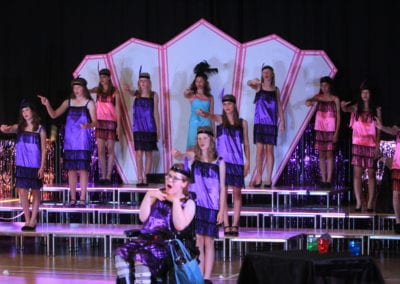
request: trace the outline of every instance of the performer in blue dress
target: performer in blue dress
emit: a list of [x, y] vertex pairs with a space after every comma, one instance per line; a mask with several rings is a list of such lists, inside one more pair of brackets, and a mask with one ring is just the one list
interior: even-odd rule
[[[16, 150], [16, 155], [15, 159], [16, 163], [16, 188], [18, 191], [25, 218], [25, 224], [22, 228], [22, 231], [34, 231], [36, 227], [37, 217], [40, 201], [40, 190], [42, 186], [42, 180], [44, 173], [46, 153], [46, 131], [40, 124], [40, 119], [34, 106], [28, 100], [22, 100], [20, 108], [20, 118], [18, 124], [10, 125], [0, 125], [0, 131], [6, 133], [17, 133]], [[29, 190], [31, 190], [32, 198], [32, 213], [30, 213], [29, 206]]]
[[70, 190], [70, 206], [76, 206], [76, 201], [77, 173], [79, 170], [81, 192], [80, 197], [80, 205], [86, 205], [86, 198], [88, 179], [88, 174], [90, 167], [91, 155], [93, 150], [92, 135], [92, 128], [95, 127], [97, 122], [95, 104], [91, 98], [90, 93], [88, 89], [86, 79], [77, 77], [71, 81], [72, 93], [69, 99], [65, 100], [56, 110], [53, 109], [48, 99], [42, 96], [38, 96], [41, 100], [51, 118], [55, 119], [67, 111], [64, 140], [64, 151], [63, 168], [68, 170], [68, 179]]
[[188, 131], [187, 142], [187, 150], [193, 150], [196, 144], [197, 132], [198, 127], [205, 126], [210, 126], [213, 128], [212, 122], [207, 118], [200, 116], [199, 113], [201, 111], [208, 112], [212, 114], [214, 111], [214, 100], [211, 94], [211, 89], [208, 80], [208, 75], [219, 72], [217, 68], [210, 68], [210, 67], [206, 60], [196, 65], [194, 69], [195, 77], [189, 89], [185, 90], [184, 95], [185, 98], [189, 99], [191, 106], [191, 110], [190, 114]]
[[256, 104], [255, 108], [254, 123], [254, 144], [256, 144], [256, 165], [255, 172], [253, 175], [252, 185], [255, 187], [260, 187], [262, 183], [263, 169], [263, 162], [266, 161], [267, 174], [264, 187], [269, 188], [272, 186], [272, 175], [274, 163], [274, 147], [277, 141], [278, 126], [280, 131], [284, 131], [285, 127], [283, 110], [280, 98], [280, 93], [279, 89], [275, 84], [275, 76], [273, 68], [270, 66], [262, 66], [262, 75], [261, 82], [258, 78], [251, 80], [249, 80], [247, 84], [256, 91], [256, 94], [254, 102]]
[[[232, 226], [229, 226], [229, 221], [227, 211], [225, 209], [224, 218], [224, 231], [225, 235], [237, 236], [239, 229], [240, 214], [242, 202], [241, 189], [245, 187], [244, 178], [249, 173], [250, 155], [248, 133], [248, 125], [246, 120], [240, 118], [236, 105], [236, 97], [230, 94], [228, 94], [222, 97], [223, 115], [213, 115], [209, 113], [202, 113], [201, 115], [219, 123], [217, 127], [217, 149], [218, 155], [224, 159], [226, 167], [226, 172], [225, 185], [232, 188], [233, 192], [233, 198], [234, 210]], [[225, 207], [227, 210], [227, 203]]]
[[[147, 176], [150, 172], [152, 167], [152, 151], [158, 151], [157, 142], [160, 136], [159, 117], [159, 109], [158, 111], [159, 98], [157, 93], [151, 90], [151, 85], [150, 74], [146, 72], [142, 72], [139, 76], [138, 85], [138, 89], [134, 92], [128, 89], [126, 90], [134, 97], [133, 108], [133, 130], [134, 146], [136, 154], [136, 159], [137, 177], [138, 181], [137, 186], [141, 187], [148, 185], [147, 180]], [[143, 155], [145, 155], [145, 166], [143, 170]]]
[[156, 278], [165, 275], [172, 266], [171, 258], [169, 248], [166, 240], [177, 237], [183, 240], [185, 245], [194, 257], [199, 253], [195, 246], [194, 227], [194, 219], [196, 208], [195, 202], [191, 198], [189, 191], [190, 177], [190, 170], [182, 164], [174, 164], [166, 175], [165, 186], [165, 190], [151, 190], [147, 192], [141, 204], [139, 218], [143, 222], [143, 227], [140, 231], [138, 238], [118, 248], [115, 253], [116, 254], [115, 261], [119, 283], [124, 280], [127, 283], [133, 283], [134, 279], [138, 283], [149, 283]]

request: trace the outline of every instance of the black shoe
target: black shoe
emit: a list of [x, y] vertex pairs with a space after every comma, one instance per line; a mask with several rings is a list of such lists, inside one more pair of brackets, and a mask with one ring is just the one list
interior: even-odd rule
[[396, 223], [394, 226], [394, 233], [399, 234], [400, 234], [400, 223]]
[[264, 188], [271, 188], [272, 187], [272, 183], [268, 184], [264, 184]]
[[262, 182], [261, 184], [261, 182], [257, 184], [253, 184], [254, 189], [255, 188], [257, 188], [261, 187]]
[[21, 230], [26, 232], [29, 231], [35, 231], [36, 229], [36, 225], [34, 226], [24, 226]]
[[232, 226], [231, 229], [230, 236], [237, 237], [239, 234], [239, 226]]
[[361, 208], [362, 210], [361, 206], [360, 208], [356, 208], [355, 207], [354, 212], [361, 212]]
[[224, 226], [224, 236], [231, 236], [232, 230], [231, 232], [231, 227], [229, 226]]
[[102, 184], [105, 185], [112, 185], [112, 183], [110, 179], [104, 179]]
[[208, 279], [204, 279], [204, 284], [212, 284], [213, 282], [212, 281]]
[[369, 213], [373, 213], [374, 211], [374, 209], [372, 208], [367, 208], [367, 212]]

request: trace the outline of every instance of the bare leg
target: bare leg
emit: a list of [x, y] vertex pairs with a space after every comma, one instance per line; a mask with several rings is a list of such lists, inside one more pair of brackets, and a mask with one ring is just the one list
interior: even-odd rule
[[143, 179], [146, 184], [147, 182], [147, 174], [151, 172], [152, 164], [152, 151], [145, 151], [145, 155], [146, 159], [145, 164], [145, 170], [144, 177]]
[[137, 151], [136, 152], [136, 160], [137, 174], [138, 182], [141, 183], [143, 182], [143, 151], [139, 150]]
[[326, 152], [327, 166], [327, 177], [326, 181], [329, 183], [333, 182], [332, 181], [332, 179], [334, 168], [334, 156], [333, 151], [328, 151]]
[[362, 195], [361, 197], [362, 189], [362, 183], [361, 179], [363, 170], [363, 168], [359, 166], [354, 166], [353, 171], [353, 182], [354, 192], [356, 200], [356, 209], [361, 208], [362, 204]]
[[77, 171], [75, 170], [69, 170], [68, 173], [68, 178], [70, 190], [71, 202], [75, 202], [76, 200], [76, 195], [77, 177]]
[[204, 277], [205, 267], [205, 247], [204, 249], [205, 243], [205, 236], [196, 234], [196, 246], [198, 247], [199, 251], [199, 263], [200, 269]]
[[210, 279], [211, 277], [212, 272], [214, 263], [215, 256], [214, 239], [214, 238], [208, 236], [204, 236], [204, 245], [205, 249], [204, 254], [204, 279]]
[[398, 190], [394, 190], [393, 193], [393, 206], [396, 219], [396, 224], [400, 224], [400, 191]]
[[106, 179], [111, 180], [112, 171], [114, 166], [115, 160], [115, 150], [114, 152], [115, 141], [113, 140], [107, 140], [107, 147], [108, 155], [107, 164]]
[[29, 193], [29, 192], [27, 189], [19, 188], [18, 193], [19, 191], [20, 202], [24, 213], [25, 221], [25, 226], [28, 226], [31, 218], [30, 216], [29, 203], [28, 197]]
[[88, 171], [86, 170], [80, 170], [80, 184], [81, 190], [80, 201], [86, 201], [86, 197], [88, 181]]
[[232, 226], [239, 226], [240, 220], [240, 214], [242, 205], [242, 201], [241, 188], [235, 187], [233, 187], [233, 194], [234, 210]]
[[374, 209], [375, 193], [375, 179], [376, 175], [375, 174], [375, 170], [372, 168], [368, 168], [368, 196], [367, 209]]
[[106, 156], [105, 147], [105, 143], [104, 139], [98, 138], [97, 139], [98, 157], [99, 166], [101, 174], [101, 179], [105, 179], [106, 177]]
[[[229, 223], [228, 210], [228, 206], [227, 197], [225, 203], [224, 217], [223, 215], [224, 220], [223, 223], [224, 221], [223, 227], [224, 225], [224, 233], [225, 231], [225, 227], [229, 227]], [[227, 192], [228, 188], [226, 186], [226, 196], [228, 196]]]
[[38, 189], [36, 190], [32, 190], [31, 193], [33, 197], [32, 211], [31, 216], [29, 223], [29, 226], [34, 227], [36, 226], [37, 222], [37, 218], [40, 202], [40, 190]]
[[320, 150], [319, 153], [319, 165], [321, 178], [321, 182], [325, 183], [326, 181], [327, 183], [327, 172], [326, 161], [327, 157], [326, 153], [328, 152]]
[[262, 169], [264, 157], [264, 145], [261, 143], [256, 143], [256, 167], [255, 165], [256, 173], [256, 177], [255, 177], [253, 182], [254, 184], [258, 184], [262, 183], [262, 179], [263, 173]]
[[268, 185], [272, 183], [272, 175], [274, 164], [274, 145], [272, 145], [268, 144], [267, 146], [266, 144], [266, 165], [267, 169], [266, 184]]

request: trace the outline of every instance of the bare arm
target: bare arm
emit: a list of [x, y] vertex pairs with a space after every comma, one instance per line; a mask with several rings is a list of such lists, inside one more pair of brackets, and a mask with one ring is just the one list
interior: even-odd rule
[[249, 174], [250, 166], [250, 151], [248, 133], [248, 125], [247, 121], [243, 119], [242, 121], [243, 133], [243, 142], [245, 159], [244, 170], [244, 176], [247, 176], [248, 172]]
[[4, 133], [16, 133], [18, 128], [18, 125], [16, 124], [12, 125], [8, 125], [2, 124], [4, 125], [0, 125], [0, 131]]
[[258, 78], [254, 78], [256, 79], [248, 80], [247, 85], [253, 89], [258, 92], [260, 90], [261, 86], [261, 82]]
[[285, 129], [285, 121], [284, 116], [283, 109], [280, 97], [280, 93], [279, 88], [276, 88], [277, 100], [278, 111], [279, 121], [279, 131], [283, 132]]
[[46, 162], [46, 131], [43, 127], [40, 131], [40, 137], [41, 155], [41, 165], [38, 172], [38, 176], [39, 178], [43, 178], [44, 174], [44, 170]]
[[68, 107], [68, 100], [64, 100], [62, 104], [55, 110], [52, 107], [49, 101], [46, 97], [38, 95], [38, 97], [41, 101], [41, 103], [45, 106], [48, 113], [51, 118], [54, 119], [58, 117], [66, 111]]
[[[214, 115], [214, 98], [215, 97], [211, 96], [210, 101], [210, 115]], [[215, 128], [215, 124], [213, 120], [211, 120], [211, 126], [214, 131]]]
[[197, 115], [198, 114], [203, 117], [209, 118], [210, 120], [218, 123], [222, 123], [222, 117], [221, 115], [213, 114], [209, 113], [211, 112], [206, 112], [200, 109], [198, 109], [197, 111]]
[[97, 120], [96, 109], [95, 104], [93, 100], [90, 100], [87, 107], [89, 111], [90, 119], [91, 117], [91, 122], [80, 126], [83, 128], [92, 128], [96, 126], [97, 124]]
[[339, 98], [335, 96], [334, 101], [335, 99], [336, 111], [336, 127], [333, 139], [333, 142], [336, 143], [338, 141], [339, 133], [341, 122], [340, 103]]
[[162, 192], [159, 190], [149, 190], [145, 195], [140, 206], [139, 218], [141, 222], [145, 222], [148, 218], [150, 215], [152, 205], [154, 204], [157, 199], [163, 202], [166, 198], [166, 194]]
[[172, 217], [174, 226], [177, 231], [181, 231], [185, 229], [190, 223], [193, 219], [195, 214], [195, 205], [194, 201], [189, 199], [186, 204], [184, 208], [182, 208], [182, 203], [180, 199], [181, 198], [174, 198], [172, 201]]
[[186, 89], [184, 92], [184, 97], [188, 99], [192, 98], [192, 97], [194, 94], [193, 90], [189, 89]]
[[341, 109], [344, 112], [355, 112], [357, 108], [356, 105], [349, 105], [352, 103], [349, 101], [343, 101], [340, 103]]
[[154, 113], [153, 113], [155, 121], [157, 134], [157, 139], [160, 139], [160, 124], [159, 111], [158, 107], [159, 103], [159, 98], [157, 93], [154, 93]]
[[398, 126], [394, 126], [390, 127], [382, 125], [381, 119], [377, 117], [375, 119], [375, 126], [382, 131], [391, 135], [396, 136], [399, 131], [400, 130]]
[[226, 190], [227, 192], [225, 185], [225, 179], [226, 171], [225, 162], [222, 160], [221, 159], [219, 166], [219, 171], [220, 179], [219, 181], [220, 191], [219, 210], [217, 216], [217, 224], [221, 224], [223, 221], [223, 219], [227, 195]]

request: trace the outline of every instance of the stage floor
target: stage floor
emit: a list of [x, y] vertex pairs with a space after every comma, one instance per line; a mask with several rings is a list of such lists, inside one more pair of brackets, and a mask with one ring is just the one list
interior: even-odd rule
[[[102, 248], [93, 250], [92, 244], [81, 245], [79, 251], [74, 255], [70, 255], [68, 251], [61, 253], [54, 257], [45, 256], [43, 244], [39, 241], [34, 239], [27, 240], [30, 245], [26, 245], [24, 253], [20, 253], [16, 250], [13, 239], [1, 237], [0, 240], [0, 283], [26, 284], [37, 283], [41, 284], [45, 283], [76, 284], [80, 283], [109, 284], [115, 283], [115, 271], [113, 261], [108, 258], [104, 258], [101, 252]], [[393, 249], [389, 251], [385, 250], [375, 251], [374, 258], [384, 277], [386, 284], [400, 283], [400, 251], [398, 247], [396, 252]], [[236, 283], [240, 269], [242, 259], [236, 256], [230, 261], [222, 261], [222, 248], [217, 248], [217, 255], [212, 278], [213, 284], [232, 284]]]

